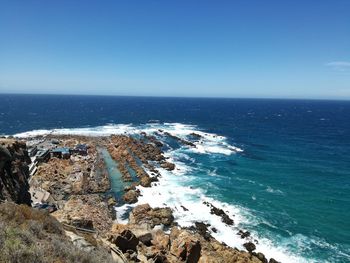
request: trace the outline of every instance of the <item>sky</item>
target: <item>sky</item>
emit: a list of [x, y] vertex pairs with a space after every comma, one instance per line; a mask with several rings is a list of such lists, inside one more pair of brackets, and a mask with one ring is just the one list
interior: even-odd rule
[[350, 99], [350, 0], [292, 0], [288, 1], [272, 0], [213, 1], [165, 0], [116, 0], [94, 1], [0, 0], [0, 93], [22, 93], [157, 96], [286, 98]]

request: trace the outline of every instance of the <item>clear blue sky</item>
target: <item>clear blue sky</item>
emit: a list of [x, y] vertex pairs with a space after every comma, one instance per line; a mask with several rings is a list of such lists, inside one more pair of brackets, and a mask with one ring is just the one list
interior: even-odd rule
[[350, 99], [350, 0], [317, 0], [263, 1], [259, 0], [225, 1], [173, 1], [149, 1], [145, 0], [121, 1], [94, 1], [0, 0], [0, 93], [36, 93], [169, 96], [261, 97], [312, 98]]

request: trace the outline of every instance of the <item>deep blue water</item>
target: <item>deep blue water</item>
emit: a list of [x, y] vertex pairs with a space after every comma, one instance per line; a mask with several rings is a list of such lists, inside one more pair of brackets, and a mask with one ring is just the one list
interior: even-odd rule
[[216, 177], [199, 174], [192, 183], [206, 191], [207, 195], [228, 203], [233, 203], [248, 209], [254, 218], [246, 224], [247, 229], [258, 232], [261, 237], [271, 240], [276, 244], [280, 244], [306, 259], [322, 262], [350, 262], [350, 101], [277, 100], [259, 99], [216, 99], [119, 97], [83, 96], [0, 95], [0, 134], [8, 135], [31, 130], [61, 128], [95, 127], [110, 123], [141, 124], [156, 120], [160, 122], [192, 124], [205, 131], [225, 136], [230, 143], [243, 149], [242, 153], [228, 156], [214, 155], [210, 158], [199, 154], [193, 154], [200, 169], [211, 171], [220, 176]]

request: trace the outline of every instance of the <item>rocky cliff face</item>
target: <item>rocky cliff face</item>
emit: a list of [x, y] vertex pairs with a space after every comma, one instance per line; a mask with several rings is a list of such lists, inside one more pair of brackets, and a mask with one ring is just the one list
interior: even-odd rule
[[0, 201], [8, 200], [6, 201], [12, 201], [19, 204], [24, 204], [31, 205], [31, 197], [29, 191], [29, 185], [28, 181], [29, 177], [29, 170], [28, 165], [31, 162], [27, 152], [26, 145], [24, 142], [18, 141], [11, 139], [0, 139]]

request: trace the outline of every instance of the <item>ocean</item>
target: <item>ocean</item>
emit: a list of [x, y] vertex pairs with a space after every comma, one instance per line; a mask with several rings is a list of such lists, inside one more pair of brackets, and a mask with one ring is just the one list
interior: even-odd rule
[[[103, 135], [124, 133], [135, 134], [141, 131], [156, 135], [158, 128], [182, 138], [193, 140], [191, 133], [198, 133], [203, 137], [196, 144], [196, 148], [185, 146], [170, 138], [160, 138], [165, 144], [164, 152], [177, 166], [173, 172], [162, 171], [162, 178], [157, 186], [142, 190], [141, 202], [148, 202], [154, 206], [171, 206], [174, 210], [174, 214], [180, 225], [188, 226], [197, 220], [204, 221], [217, 229], [213, 236], [229, 245], [242, 248], [242, 242], [237, 234], [237, 227], [250, 231], [253, 238], [258, 241], [257, 250], [282, 262], [350, 262], [350, 101], [239, 99], [120, 97], [93, 96], [25, 95], [0, 95], [0, 135], [26, 136], [46, 133]], [[235, 227], [227, 226], [209, 212], [203, 201], [209, 201], [227, 211], [235, 221]], [[128, 206], [117, 207], [120, 219]], [[177, 208], [184, 205], [189, 211]]]

